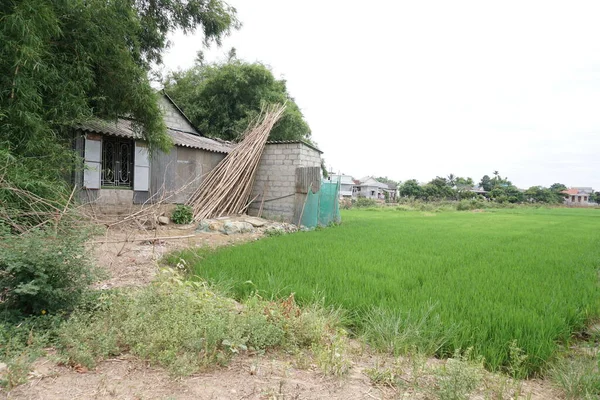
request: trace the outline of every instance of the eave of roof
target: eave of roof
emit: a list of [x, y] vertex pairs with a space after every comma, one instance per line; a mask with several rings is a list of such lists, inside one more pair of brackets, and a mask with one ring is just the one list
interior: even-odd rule
[[268, 141], [265, 143], [270, 144], [302, 144], [320, 153], [321, 154], [323, 154], [323, 151], [322, 151], [315, 146], [307, 142], [300, 140], [276, 140], [274, 141]]
[[[174, 145], [182, 147], [193, 148], [220, 153], [229, 153], [235, 145], [200, 136], [192, 132], [188, 132], [171, 128], [167, 128], [167, 134], [172, 138]], [[101, 120], [90, 120], [75, 127], [84, 132], [94, 133], [134, 139], [142, 139], [142, 135], [134, 130], [132, 121], [120, 118], [116, 122], [112, 122]]]

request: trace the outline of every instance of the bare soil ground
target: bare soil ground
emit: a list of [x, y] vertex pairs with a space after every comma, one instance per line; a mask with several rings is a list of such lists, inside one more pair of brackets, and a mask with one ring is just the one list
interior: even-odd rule
[[155, 230], [129, 229], [108, 229], [103, 236], [98, 236], [89, 246], [97, 265], [109, 273], [109, 278], [94, 285], [98, 288], [141, 286], [149, 284], [155, 277], [159, 269], [158, 262], [162, 256], [174, 250], [197, 247], [209, 247], [213, 248], [237, 244], [255, 240], [263, 236], [261, 232], [227, 235], [217, 232], [194, 232], [196, 225], [168, 225], [159, 227]]
[[[183, 399], [435, 399], [433, 392], [427, 388], [428, 382], [434, 387], [434, 378], [425, 374], [419, 378], [421, 387], [409, 384], [397, 387], [373, 384], [366, 371], [376, 365], [393, 364], [395, 360], [362, 350], [352, 355], [353, 367], [345, 377], [325, 376], [309, 357], [300, 363], [298, 357], [280, 353], [269, 353], [265, 355], [239, 355], [228, 367], [218, 368], [181, 379], [172, 378], [165, 370], [129, 355], [101, 362], [95, 370], [75, 369], [53, 362], [53, 350], [49, 349], [48, 356], [37, 360], [27, 383], [7, 392], [0, 388], [0, 399]], [[201, 246], [217, 247], [237, 244], [259, 239], [263, 234], [259, 232], [231, 235], [219, 233], [194, 233], [195, 226], [181, 226], [169, 225], [153, 231], [128, 229], [107, 231], [104, 236], [99, 236], [89, 245], [98, 264], [108, 272], [108, 278], [95, 286], [99, 288], [138, 286], [146, 285], [152, 281], [158, 271], [158, 260], [165, 254], [173, 250]], [[550, 382], [530, 380], [522, 383], [522, 398], [541, 400], [562, 399], [561, 393], [552, 388]], [[408, 382], [414, 381], [408, 361], [397, 381]], [[426, 366], [439, 366], [443, 361], [432, 359], [426, 361]], [[472, 399], [485, 399], [483, 388]]]

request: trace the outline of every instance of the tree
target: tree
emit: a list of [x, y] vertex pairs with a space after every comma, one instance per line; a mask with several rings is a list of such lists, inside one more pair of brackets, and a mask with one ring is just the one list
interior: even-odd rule
[[550, 190], [554, 191], [559, 193], [565, 190], [567, 190], [567, 186], [563, 184], [559, 183], [555, 183], [550, 186]]
[[554, 204], [562, 202], [562, 195], [558, 192], [551, 188], [547, 188], [540, 186], [534, 186], [525, 191], [525, 196], [527, 200], [538, 203], [543, 203]]
[[492, 181], [490, 177], [488, 175], [484, 175], [481, 180], [479, 184], [485, 191], [491, 191], [493, 187]]
[[[64, 179], [72, 166], [71, 134], [73, 125], [93, 117], [112, 119], [122, 116], [132, 117], [152, 149], [168, 149], [170, 144], [159, 108], [157, 95], [150, 85], [149, 74], [151, 66], [161, 62], [161, 54], [167, 45], [167, 32], [181, 28], [187, 33], [199, 27], [204, 33], [205, 42], [219, 42], [231, 29], [239, 26], [234, 9], [219, 0], [6, 0], [0, 4], [0, 177], [44, 196], [50, 196], [66, 186]], [[0, 207], [8, 204], [0, 192]]]
[[394, 186], [396, 189], [399, 185], [399, 182], [394, 180], [390, 179], [386, 176], [387, 177], [380, 177], [376, 178], [377, 181], [383, 183]]
[[416, 198], [420, 197], [422, 191], [421, 187], [416, 179], [409, 179], [402, 184], [399, 188], [399, 195], [405, 197], [411, 197]]
[[309, 140], [311, 132], [299, 108], [287, 91], [285, 80], [277, 80], [268, 67], [260, 63], [248, 63], [237, 59], [231, 51], [226, 62], [207, 65], [198, 63], [188, 70], [172, 73], [164, 83], [165, 89], [204, 135], [234, 141], [247, 127], [250, 122], [260, 114], [261, 108], [270, 103], [287, 103], [287, 107], [283, 116], [271, 132], [270, 140]]
[[456, 177], [455, 180], [455, 185], [457, 188], [464, 189], [468, 188], [469, 189], [473, 187], [474, 183], [473, 179], [469, 177], [465, 178], [461, 177]]
[[448, 185], [451, 187], [454, 187], [456, 183], [456, 179], [457, 177], [452, 173], [450, 173], [447, 178]]

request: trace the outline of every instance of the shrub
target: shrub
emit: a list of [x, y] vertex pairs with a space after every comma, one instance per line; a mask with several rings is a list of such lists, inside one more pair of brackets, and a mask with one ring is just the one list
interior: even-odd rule
[[0, 239], [0, 294], [0, 307], [12, 313], [41, 314], [72, 308], [79, 300], [86, 287], [94, 281], [97, 275], [86, 254], [84, 243], [88, 237], [87, 233], [81, 230], [71, 228], [64, 229], [58, 234], [52, 231], [37, 229], [22, 235], [4, 234]]
[[359, 197], [354, 201], [353, 205], [354, 207], [361, 208], [374, 207], [378, 204], [376, 200], [368, 198], [363, 197]]
[[172, 214], [171, 219], [175, 224], [190, 224], [193, 220], [193, 212], [191, 206], [181, 205], [177, 205], [175, 209]]

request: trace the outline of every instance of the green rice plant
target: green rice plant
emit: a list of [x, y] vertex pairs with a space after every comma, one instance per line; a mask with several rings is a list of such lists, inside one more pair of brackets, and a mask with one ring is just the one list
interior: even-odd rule
[[[443, 357], [451, 356], [456, 349], [473, 348], [473, 356], [484, 356], [486, 368], [511, 372], [519, 376], [535, 374], [577, 332], [583, 331], [587, 321], [600, 316], [600, 287], [597, 283], [600, 263], [600, 212], [594, 209], [536, 208], [487, 209], [485, 213], [449, 212], [398, 212], [393, 208], [381, 208], [376, 212], [361, 210], [347, 210], [342, 213], [344, 223], [335, 228], [271, 238], [213, 252], [203, 252], [199, 259], [192, 250], [176, 255], [187, 260], [195, 274], [210, 282], [230, 281], [232, 293], [240, 301], [258, 292], [264, 297], [285, 297], [294, 292], [299, 304], [309, 304], [324, 298], [325, 304], [346, 310], [350, 319], [346, 325], [382, 350], [401, 353], [412, 347], [419, 351]], [[512, 343], [517, 343], [522, 353], [511, 353]]]

